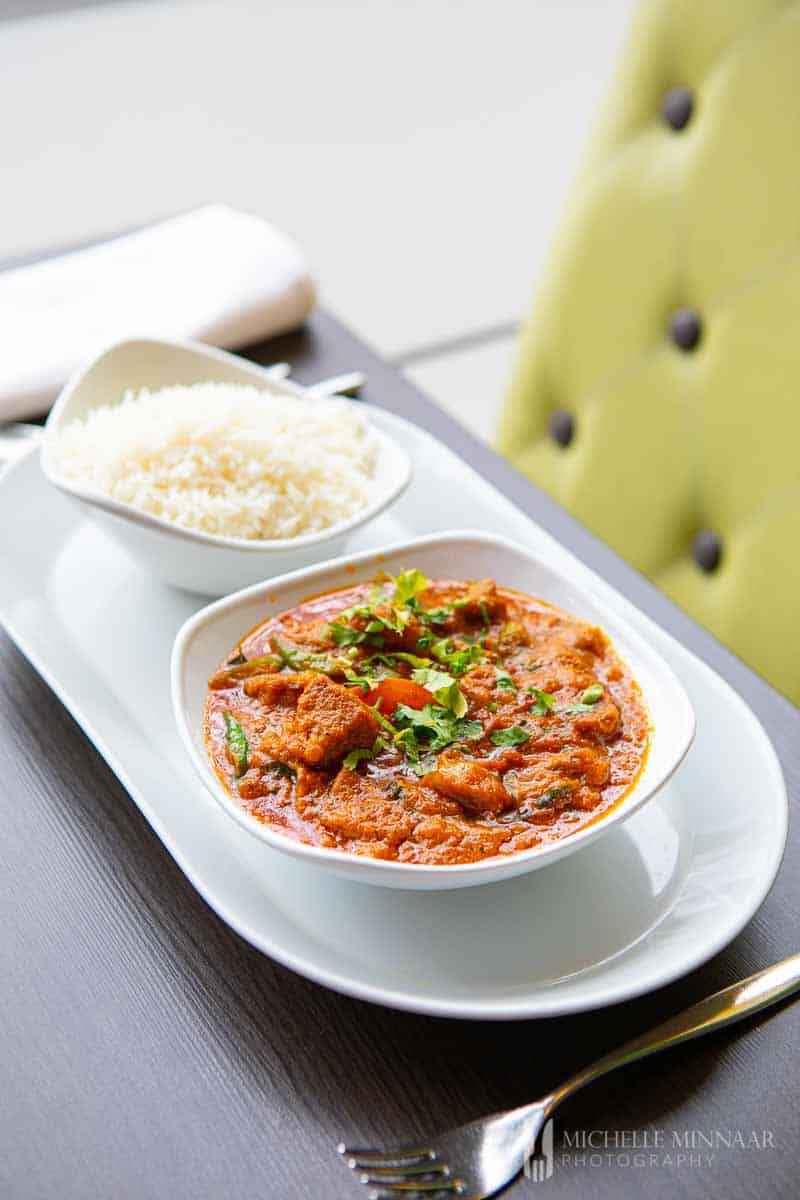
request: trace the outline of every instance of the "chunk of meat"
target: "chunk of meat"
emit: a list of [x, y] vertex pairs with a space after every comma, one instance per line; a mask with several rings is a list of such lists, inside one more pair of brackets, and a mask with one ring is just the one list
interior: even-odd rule
[[590, 712], [576, 716], [575, 721], [575, 728], [583, 735], [595, 735], [608, 739], [616, 733], [619, 726], [620, 716], [619, 708], [613, 699], [605, 694], [597, 703], [593, 705]]
[[497, 693], [497, 677], [494, 664], [486, 662], [477, 665], [459, 679], [459, 686], [469, 705], [474, 708], [487, 706], [491, 702], [503, 697]]
[[458, 602], [458, 611], [464, 616], [471, 620], [482, 620], [485, 612], [491, 620], [503, 619], [506, 614], [506, 604], [502, 597], [498, 596], [496, 582], [490, 578], [470, 583], [465, 594]]
[[[503, 848], [509, 839], [510, 829], [501, 824], [492, 828], [488, 823], [465, 820], [463, 816], [432, 815], [422, 819], [414, 826], [413, 837], [401, 843], [397, 857], [400, 861], [433, 864], [463, 863], [481, 861], [503, 852]], [[530, 844], [535, 845], [539, 840], [534, 831], [530, 831]]]
[[530, 645], [530, 635], [523, 623], [511, 620], [506, 622], [499, 631], [496, 642], [499, 653], [504, 656], [512, 654], [521, 649]]
[[520, 805], [533, 801], [537, 803], [542, 796], [555, 790], [563, 793], [559, 801], [572, 807], [582, 807], [582, 801], [591, 795], [593, 804], [601, 788], [608, 782], [610, 774], [610, 761], [605, 747], [599, 745], [595, 747], [584, 746], [572, 747], [552, 753], [543, 753], [527, 765], [510, 769], [504, 777], [504, 783], [507, 790]]
[[563, 775], [575, 778], [582, 778], [590, 787], [597, 788], [604, 786], [609, 780], [610, 768], [608, 753], [603, 746], [593, 747], [586, 746], [568, 748], [547, 758], [546, 763], [549, 770], [556, 776]]
[[596, 657], [603, 657], [608, 646], [608, 640], [603, 632], [599, 627], [582, 622], [575, 621], [567, 624], [562, 634], [562, 640], [571, 645], [577, 651], [587, 651]]
[[443, 755], [436, 770], [424, 776], [424, 784], [457, 799], [463, 806], [478, 812], [497, 813], [513, 805], [513, 800], [508, 794], [497, 771], [482, 763], [459, 756], [449, 760]]
[[316, 819], [327, 832], [357, 853], [366, 853], [376, 857], [395, 857], [397, 846], [412, 835], [418, 817], [404, 807], [401, 791], [398, 796], [385, 782], [363, 776], [343, 767], [337, 774], [332, 784], [325, 792], [309, 801], [306, 814], [312, 809]]
[[296, 708], [286, 719], [280, 731], [266, 733], [259, 748], [283, 761], [299, 760], [313, 767], [328, 767], [338, 762], [352, 749], [370, 747], [377, 736], [379, 725], [375, 716], [353, 692], [335, 683], [323, 675], [311, 672], [294, 675], [264, 677], [263, 688], [277, 690], [277, 685], [265, 681], [285, 679], [289, 689], [296, 690], [299, 684], [290, 681], [300, 681]]

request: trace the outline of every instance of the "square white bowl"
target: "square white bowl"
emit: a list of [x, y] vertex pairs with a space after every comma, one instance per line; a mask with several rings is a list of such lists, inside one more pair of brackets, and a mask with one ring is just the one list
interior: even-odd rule
[[[207, 606], [188, 620], [177, 634], [172, 657], [172, 693], [175, 716], [182, 740], [202, 781], [232, 818], [268, 846], [355, 880], [384, 886], [412, 889], [445, 889], [494, 882], [542, 867], [598, 839], [654, 797], [684, 759], [694, 737], [695, 719], [687, 694], [668, 664], [621, 616], [517, 544], [484, 532], [459, 531], [433, 535], [295, 572], [242, 591]], [[605, 816], [572, 835], [545, 846], [475, 863], [440, 866], [386, 861], [302, 843], [283, 835], [246, 812], [220, 783], [207, 757], [202, 728], [208, 679], [244, 634], [258, 623], [304, 601], [308, 596], [370, 579], [380, 570], [395, 574], [414, 565], [432, 578], [441, 576], [473, 580], [492, 576], [502, 586], [536, 596], [603, 628], [639, 683], [652, 724], [650, 749], [644, 769], [630, 793]]]
[[[117, 343], [73, 375], [57, 399], [46, 422], [41, 457], [44, 474], [55, 487], [86, 505], [89, 515], [141, 565], [170, 584], [208, 596], [224, 595], [269, 576], [331, 558], [342, 550], [348, 536], [382, 511], [404, 491], [411, 477], [411, 464], [405, 451], [373, 423], [369, 426], [378, 446], [371, 501], [351, 517], [318, 532], [285, 539], [261, 540], [225, 537], [185, 528], [62, 476], [52, 450], [54, 440], [67, 423], [84, 417], [95, 407], [120, 403], [126, 390], [212, 382], [248, 384], [290, 400], [309, 395], [307, 390], [235, 355], [198, 343], [137, 339]], [[369, 422], [369, 409], [360, 402], [337, 397], [341, 402], [356, 406]], [[324, 404], [327, 398], [317, 397], [313, 403]]]

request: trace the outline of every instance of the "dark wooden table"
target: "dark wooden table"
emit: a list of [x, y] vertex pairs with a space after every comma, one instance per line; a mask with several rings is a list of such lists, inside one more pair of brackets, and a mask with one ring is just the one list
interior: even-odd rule
[[[229, 930], [194, 891], [117, 781], [49, 690], [4, 635], [0, 635], [0, 801], [2, 805], [2, 1078], [0, 1082], [0, 1195], [16, 1200], [247, 1200], [365, 1195], [333, 1151], [340, 1138], [367, 1144], [409, 1139], [536, 1096], [582, 1063], [693, 1000], [797, 949], [800, 912], [800, 835], [795, 821], [778, 882], [757, 916], [729, 948], [689, 977], [643, 999], [568, 1019], [502, 1023], [459, 1022], [398, 1013], [337, 995], [274, 965]], [[631, 1149], [557, 1169], [544, 1185], [520, 1179], [507, 1194], [597, 1197], [795, 1197], [798, 1193], [795, 1138], [798, 1130], [800, 1003], [610, 1076], [567, 1103], [555, 1125], [557, 1147], [578, 1130], [604, 1131], [604, 1140], [661, 1135], [664, 1145], [642, 1166]], [[299, 378], [310, 382], [343, 369], [364, 369], [369, 381], [363, 399], [414, 420], [443, 439], [536, 519], [729, 680], [756, 711], [776, 742], [794, 803], [800, 794], [800, 713], [560, 509], [432, 404], [330, 316], [318, 314], [305, 331], [251, 350], [257, 361], [289, 360]], [[679, 1149], [672, 1139], [759, 1131], [759, 1148], [717, 1147], [710, 1164], [685, 1161], [709, 1148]]]

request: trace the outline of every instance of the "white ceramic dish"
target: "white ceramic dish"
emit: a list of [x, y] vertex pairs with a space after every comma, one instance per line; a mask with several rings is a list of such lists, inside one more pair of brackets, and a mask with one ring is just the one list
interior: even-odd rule
[[[655, 796], [683, 760], [694, 736], [694, 715], [685, 691], [664, 659], [616, 611], [537, 558], [532, 552], [492, 534], [454, 530], [288, 574], [215, 602], [191, 617], [178, 634], [172, 655], [172, 689], [174, 714], [185, 747], [201, 779], [229, 815], [265, 845], [357, 881], [398, 888], [441, 890], [496, 882], [548, 865], [605, 835]], [[493, 577], [501, 585], [542, 599], [603, 627], [640, 685], [652, 724], [651, 746], [643, 771], [630, 793], [600, 820], [559, 841], [527, 851], [472, 863], [438, 866], [387, 861], [311, 845], [287, 837], [245, 811], [221, 784], [208, 760], [203, 739], [204, 709], [208, 679], [245, 633], [256, 624], [319, 593], [373, 579], [379, 569], [392, 574], [416, 566], [431, 578], [446, 576], [471, 580]]]
[[[88, 506], [88, 513], [140, 564], [167, 582], [205, 596], [223, 595], [273, 575], [336, 556], [352, 531], [366, 524], [398, 497], [410, 481], [411, 465], [408, 456], [386, 432], [376, 428], [378, 451], [372, 500], [363, 510], [321, 532], [288, 539], [251, 540], [218, 536], [179, 527], [60, 475], [51, 447], [59, 429], [100, 405], [118, 403], [126, 390], [210, 381], [252, 384], [291, 400], [309, 394], [307, 390], [235, 355], [201, 344], [140, 339], [117, 343], [73, 376], [62, 391], [48, 416], [41, 452], [44, 474], [57, 488]], [[360, 403], [342, 398], [343, 403]]]
[[169, 655], [176, 633], [203, 601], [163, 585], [132, 564], [120, 547], [44, 479], [36, 453], [17, 462], [0, 479], [0, 620], [116, 773], [177, 863], [214, 910], [247, 941], [292, 970], [349, 995], [400, 1008], [451, 1017], [502, 1019], [554, 1016], [618, 1002], [664, 985], [714, 955], [740, 931], [761, 905], [780, 865], [787, 829], [787, 797], [776, 755], [758, 720], [724, 681], [575, 558], [439, 441], [399, 419], [376, 410], [372, 419], [413, 456], [416, 477], [398, 503], [350, 540], [351, 553], [449, 528], [479, 525], [521, 541], [535, 554], [617, 611], [666, 658], [688, 692], [697, 717], [697, 735], [682, 768], [651, 802], [595, 844], [544, 869], [486, 887], [434, 893], [367, 888], [262, 845], [229, 817], [196, 777], [173, 722], [169, 690]]

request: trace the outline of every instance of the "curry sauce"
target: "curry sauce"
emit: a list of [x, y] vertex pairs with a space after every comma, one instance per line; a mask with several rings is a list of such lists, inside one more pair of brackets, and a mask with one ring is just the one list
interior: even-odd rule
[[383, 859], [430, 864], [467, 863], [526, 850], [563, 838], [607, 813], [632, 788], [644, 764], [649, 742], [649, 722], [640, 689], [602, 631], [542, 601], [497, 586], [494, 581], [429, 580], [413, 569], [393, 578], [327, 592], [260, 624], [243, 639], [209, 682], [205, 720], [206, 747], [220, 781], [245, 809], [277, 831], [301, 841]]

